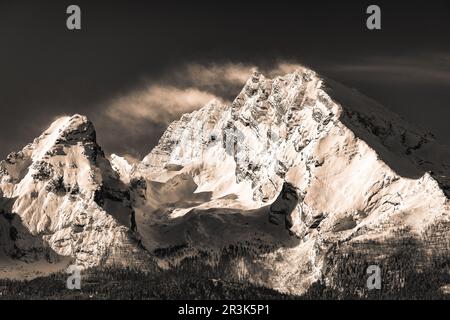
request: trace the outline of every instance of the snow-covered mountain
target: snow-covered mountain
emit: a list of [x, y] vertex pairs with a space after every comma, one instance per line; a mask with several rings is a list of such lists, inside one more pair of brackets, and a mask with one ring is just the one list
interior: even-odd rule
[[[230, 262], [231, 271], [253, 282], [291, 293], [303, 294], [318, 282], [337, 287], [336, 260], [355, 252], [364, 253], [373, 264], [383, 264], [401, 240], [415, 241], [421, 266], [429, 265], [435, 256], [450, 257], [450, 149], [439, 144], [430, 133], [425, 133], [356, 91], [322, 78], [308, 68], [299, 68], [295, 73], [270, 79], [255, 71], [231, 106], [214, 100], [197, 111], [185, 115], [170, 125], [157, 146], [140, 163], [131, 164], [116, 154], [107, 159], [96, 142], [93, 126], [85, 117], [77, 115], [59, 119], [33, 143], [1, 162], [1, 184], [3, 214], [0, 218], [0, 243], [9, 257], [20, 251], [22, 256], [35, 251], [51, 253], [56, 256], [69, 256], [85, 267], [112, 263], [141, 264], [147, 257], [163, 268], [169, 268], [182, 262], [186, 258], [201, 257], [205, 264], [217, 264], [225, 252], [245, 251], [248, 259], [238, 257]], [[17, 232], [10, 236], [13, 226]]]
[[21, 261], [25, 260], [29, 262], [44, 257], [49, 261], [58, 260], [62, 257], [71, 257], [76, 264], [87, 267], [121, 261], [134, 252], [141, 250], [136, 243], [134, 234], [130, 229], [132, 215], [128, 186], [123, 184], [96, 142], [96, 135], [93, 125], [84, 116], [76, 115], [58, 119], [39, 137], [20, 151], [9, 155], [0, 165], [2, 213], [0, 221], [3, 251], [3, 255], [11, 256]]

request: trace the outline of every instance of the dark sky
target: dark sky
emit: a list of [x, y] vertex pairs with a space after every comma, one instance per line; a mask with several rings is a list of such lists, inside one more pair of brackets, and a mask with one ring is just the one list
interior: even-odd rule
[[[432, 132], [445, 143], [450, 144], [450, 2], [446, 1], [266, 1], [124, 1], [0, 1], [0, 158], [4, 158], [8, 152], [19, 150], [44, 130], [55, 117], [75, 113], [86, 114], [96, 124], [99, 141], [107, 152], [127, 153], [138, 157], [147, 154], [157, 141], [168, 121], [176, 118], [183, 109], [173, 100], [178, 91], [202, 101], [212, 95], [230, 99], [236, 94], [239, 87], [235, 81], [199, 82], [187, 70], [192, 66], [205, 66], [202, 75], [210, 69], [218, 71], [217, 79], [232, 66], [256, 66], [268, 68], [283, 62], [304, 64], [327, 76], [357, 89], [413, 122]], [[128, 112], [126, 104], [140, 101], [142, 95], [155, 102], [152, 113], [145, 111], [145, 116], [135, 121], [113, 118], [108, 111], [111, 105], [122, 109], [124, 116]], [[66, 8], [71, 4], [80, 5], [82, 12], [82, 31], [66, 30]], [[382, 30], [370, 31], [366, 28], [366, 9], [369, 4], [378, 4], [382, 11]]]

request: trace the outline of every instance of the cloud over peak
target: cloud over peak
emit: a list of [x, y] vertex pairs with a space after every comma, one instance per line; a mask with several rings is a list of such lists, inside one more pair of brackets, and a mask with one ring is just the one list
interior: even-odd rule
[[201, 107], [213, 99], [219, 99], [214, 94], [194, 88], [179, 88], [170, 86], [152, 85], [144, 89], [137, 90], [112, 100], [105, 111], [106, 116], [111, 120], [127, 126], [139, 124], [148, 121], [166, 124], [171, 122], [181, 114], [186, 112], [190, 112]]
[[[254, 65], [230, 62], [221, 64], [208, 64], [190, 63], [169, 71], [158, 79], [148, 79], [138, 88], [112, 98], [104, 102], [101, 108], [101, 112], [93, 119], [100, 132], [113, 132], [113, 134], [103, 137], [102, 141], [107, 149], [130, 154], [137, 157], [142, 157], [150, 151], [170, 122], [180, 118], [183, 113], [187, 113], [199, 109], [214, 99], [228, 105], [238, 94], [253, 71], [257, 69]], [[269, 77], [273, 77], [290, 73], [301, 67], [300, 65], [283, 62], [260, 71]]]

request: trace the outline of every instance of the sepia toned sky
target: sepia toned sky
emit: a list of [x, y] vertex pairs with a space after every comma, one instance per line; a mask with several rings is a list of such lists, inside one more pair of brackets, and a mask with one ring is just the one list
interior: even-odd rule
[[[252, 68], [257, 67], [270, 74], [283, 73], [295, 64], [304, 64], [324, 75], [357, 89], [432, 133], [450, 146], [450, 3], [446, 1], [321, 1], [317, 3], [281, 0], [268, 2], [250, 0], [244, 1], [141, 1], [17, 1], [1, 0], [0, 5], [0, 160], [10, 152], [19, 150], [39, 134], [58, 116], [79, 113], [87, 115], [95, 124], [99, 141], [107, 153], [127, 154], [138, 159], [148, 153], [156, 143], [169, 122], [215, 98], [230, 101], [237, 95]], [[375, 2], [382, 9], [382, 30], [370, 31], [366, 28], [366, 7]], [[82, 12], [82, 31], [66, 30], [66, 7], [78, 3]]]

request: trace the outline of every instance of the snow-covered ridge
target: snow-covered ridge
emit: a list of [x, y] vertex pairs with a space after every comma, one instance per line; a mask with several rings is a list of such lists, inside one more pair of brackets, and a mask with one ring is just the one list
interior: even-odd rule
[[[195, 248], [217, 248], [232, 243], [255, 243], [261, 235], [251, 237], [252, 229], [266, 230], [266, 243], [283, 242], [267, 230], [264, 221], [249, 223], [249, 229], [236, 234], [231, 231], [243, 228], [228, 220], [220, 226], [230, 230], [230, 234], [217, 238], [216, 229], [201, 213], [214, 217], [226, 210], [252, 216], [255, 209], [272, 223], [280, 224], [301, 241], [290, 249], [282, 248], [276, 252], [284, 257], [279, 264], [267, 256], [268, 265], [275, 266], [272, 275], [276, 287], [285, 290], [297, 290], [322, 276], [316, 264], [325, 250], [321, 245], [325, 242], [354, 241], [393, 237], [401, 230], [407, 230], [418, 237], [428, 228], [442, 221], [449, 222], [449, 205], [448, 200], [450, 152], [448, 148], [439, 144], [430, 133], [424, 133], [370, 99], [333, 81], [324, 81], [313, 71], [303, 68], [294, 73], [268, 80], [261, 74], [255, 71], [230, 107], [214, 101], [199, 110], [182, 116], [180, 120], [172, 123], [162, 137], [157, 147], [132, 170], [132, 176], [139, 181], [146, 181], [147, 189], [136, 197], [136, 217], [141, 227], [143, 243], [150, 248], [171, 244], [192, 243]], [[198, 215], [194, 229], [203, 230], [194, 237], [191, 229], [185, 230], [188, 236], [161, 237], [151, 225], [163, 223], [179, 231], [180, 219], [184, 219], [186, 226], [193, 224], [195, 211]], [[315, 266], [315, 274], [306, 274], [293, 280], [292, 276], [308, 264]], [[179, 197], [165, 196], [176, 193]]]
[[[230, 106], [214, 101], [172, 123], [161, 138], [159, 143], [140, 163], [131, 164], [116, 154], [108, 160], [96, 142], [93, 124], [80, 115], [58, 119], [35, 141], [0, 164], [0, 186], [3, 210], [16, 214], [18, 221], [34, 236], [40, 238], [58, 255], [74, 257], [80, 265], [91, 266], [114, 262], [131, 262], [149, 254], [163, 267], [169, 267], [186, 257], [209, 251], [210, 256], [231, 245], [245, 246], [255, 253], [257, 262], [263, 272], [251, 276], [253, 280], [281, 290], [300, 293], [324, 275], [323, 262], [333, 244], [393, 238], [401, 230], [419, 239], [430, 226], [449, 222], [449, 191], [450, 150], [436, 142], [432, 135], [421, 131], [362, 95], [330, 80], [324, 80], [307, 68], [269, 80], [258, 72], [254, 73]], [[176, 255], [161, 258], [151, 254], [159, 249], [181, 248]], [[0, 216], [0, 226], [8, 227], [7, 221]], [[11, 244], [3, 249], [11, 252]]]

